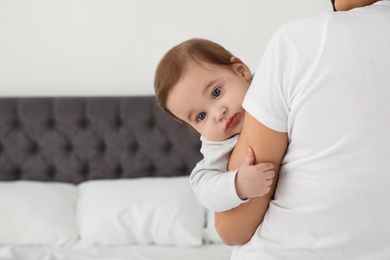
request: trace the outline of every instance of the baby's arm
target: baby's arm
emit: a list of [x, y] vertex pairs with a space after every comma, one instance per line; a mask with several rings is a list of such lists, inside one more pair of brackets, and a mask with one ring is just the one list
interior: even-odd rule
[[232, 171], [228, 172], [224, 171], [220, 171], [213, 169], [206, 168], [202, 169], [199, 169], [191, 174], [190, 182], [196, 196], [199, 201], [203, 206], [212, 211], [217, 212], [222, 212], [234, 208], [247, 201], [248, 200], [242, 200], [237, 194], [235, 187], [236, 171]]
[[[212, 142], [202, 139], [202, 147], [201, 151], [204, 155], [204, 159], [198, 163], [192, 172], [190, 178], [191, 185], [199, 201], [207, 208], [215, 212], [221, 212], [234, 208], [247, 201], [249, 198], [264, 195], [272, 180], [273, 164], [265, 164], [253, 165], [254, 159], [253, 153], [251, 150], [238, 175], [237, 173], [238, 169], [234, 171], [227, 171], [227, 166], [232, 150], [237, 142], [238, 136], [222, 142]], [[261, 182], [264, 178], [264, 183]], [[271, 181], [266, 180], [271, 178]]]

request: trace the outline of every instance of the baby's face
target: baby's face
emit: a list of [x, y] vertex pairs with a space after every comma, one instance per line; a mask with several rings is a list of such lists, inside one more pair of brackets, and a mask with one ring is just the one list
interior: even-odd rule
[[173, 88], [167, 100], [167, 108], [176, 116], [189, 124], [203, 136], [210, 141], [220, 141], [225, 140], [241, 132], [245, 112], [242, 106], [243, 99], [248, 89], [251, 79], [251, 74], [249, 68], [241, 63], [233, 64], [234, 71], [227, 67], [223, 67], [204, 62], [200, 65], [196, 63], [192, 63], [188, 65], [186, 72], [181, 79]]

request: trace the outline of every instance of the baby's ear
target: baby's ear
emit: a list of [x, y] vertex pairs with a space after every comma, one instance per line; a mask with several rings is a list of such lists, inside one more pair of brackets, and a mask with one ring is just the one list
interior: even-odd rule
[[238, 58], [233, 56], [230, 61], [232, 62], [232, 66], [234, 71], [245, 78], [245, 80], [250, 81], [251, 81], [252, 77], [251, 71], [250, 71], [249, 67]]

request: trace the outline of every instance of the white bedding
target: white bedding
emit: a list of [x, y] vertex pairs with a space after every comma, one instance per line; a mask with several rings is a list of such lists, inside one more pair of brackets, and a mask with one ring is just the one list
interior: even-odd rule
[[229, 260], [232, 248], [224, 245], [215, 230], [213, 214], [200, 205], [192, 191], [187, 176], [164, 178], [148, 178], [88, 181], [77, 185], [71, 184], [29, 181], [0, 182], [0, 260], [139, 260]]
[[0, 246], [0, 259], [3, 260], [155, 260], [229, 260], [232, 248], [222, 244], [207, 244], [200, 247], [187, 247], [149, 246], [144, 245], [123, 247], [67, 247], [63, 248], [57, 247], [39, 247], [5, 246]]

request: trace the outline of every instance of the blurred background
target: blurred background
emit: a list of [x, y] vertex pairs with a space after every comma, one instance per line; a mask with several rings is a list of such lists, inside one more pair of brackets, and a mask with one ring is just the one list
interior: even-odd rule
[[332, 10], [330, 0], [287, 0], [269, 1], [247, 0], [240, 1], [232, 0], [199, 0], [195, 1], [175, 0], [23, 0], [15, 1], [0, 0], [0, 96], [110, 96], [147, 95], [154, 94], [153, 83], [155, 68], [166, 51], [175, 45], [187, 39], [197, 37], [207, 38], [219, 43], [245, 62], [254, 71], [273, 32], [284, 23], [300, 17], [313, 15]]

